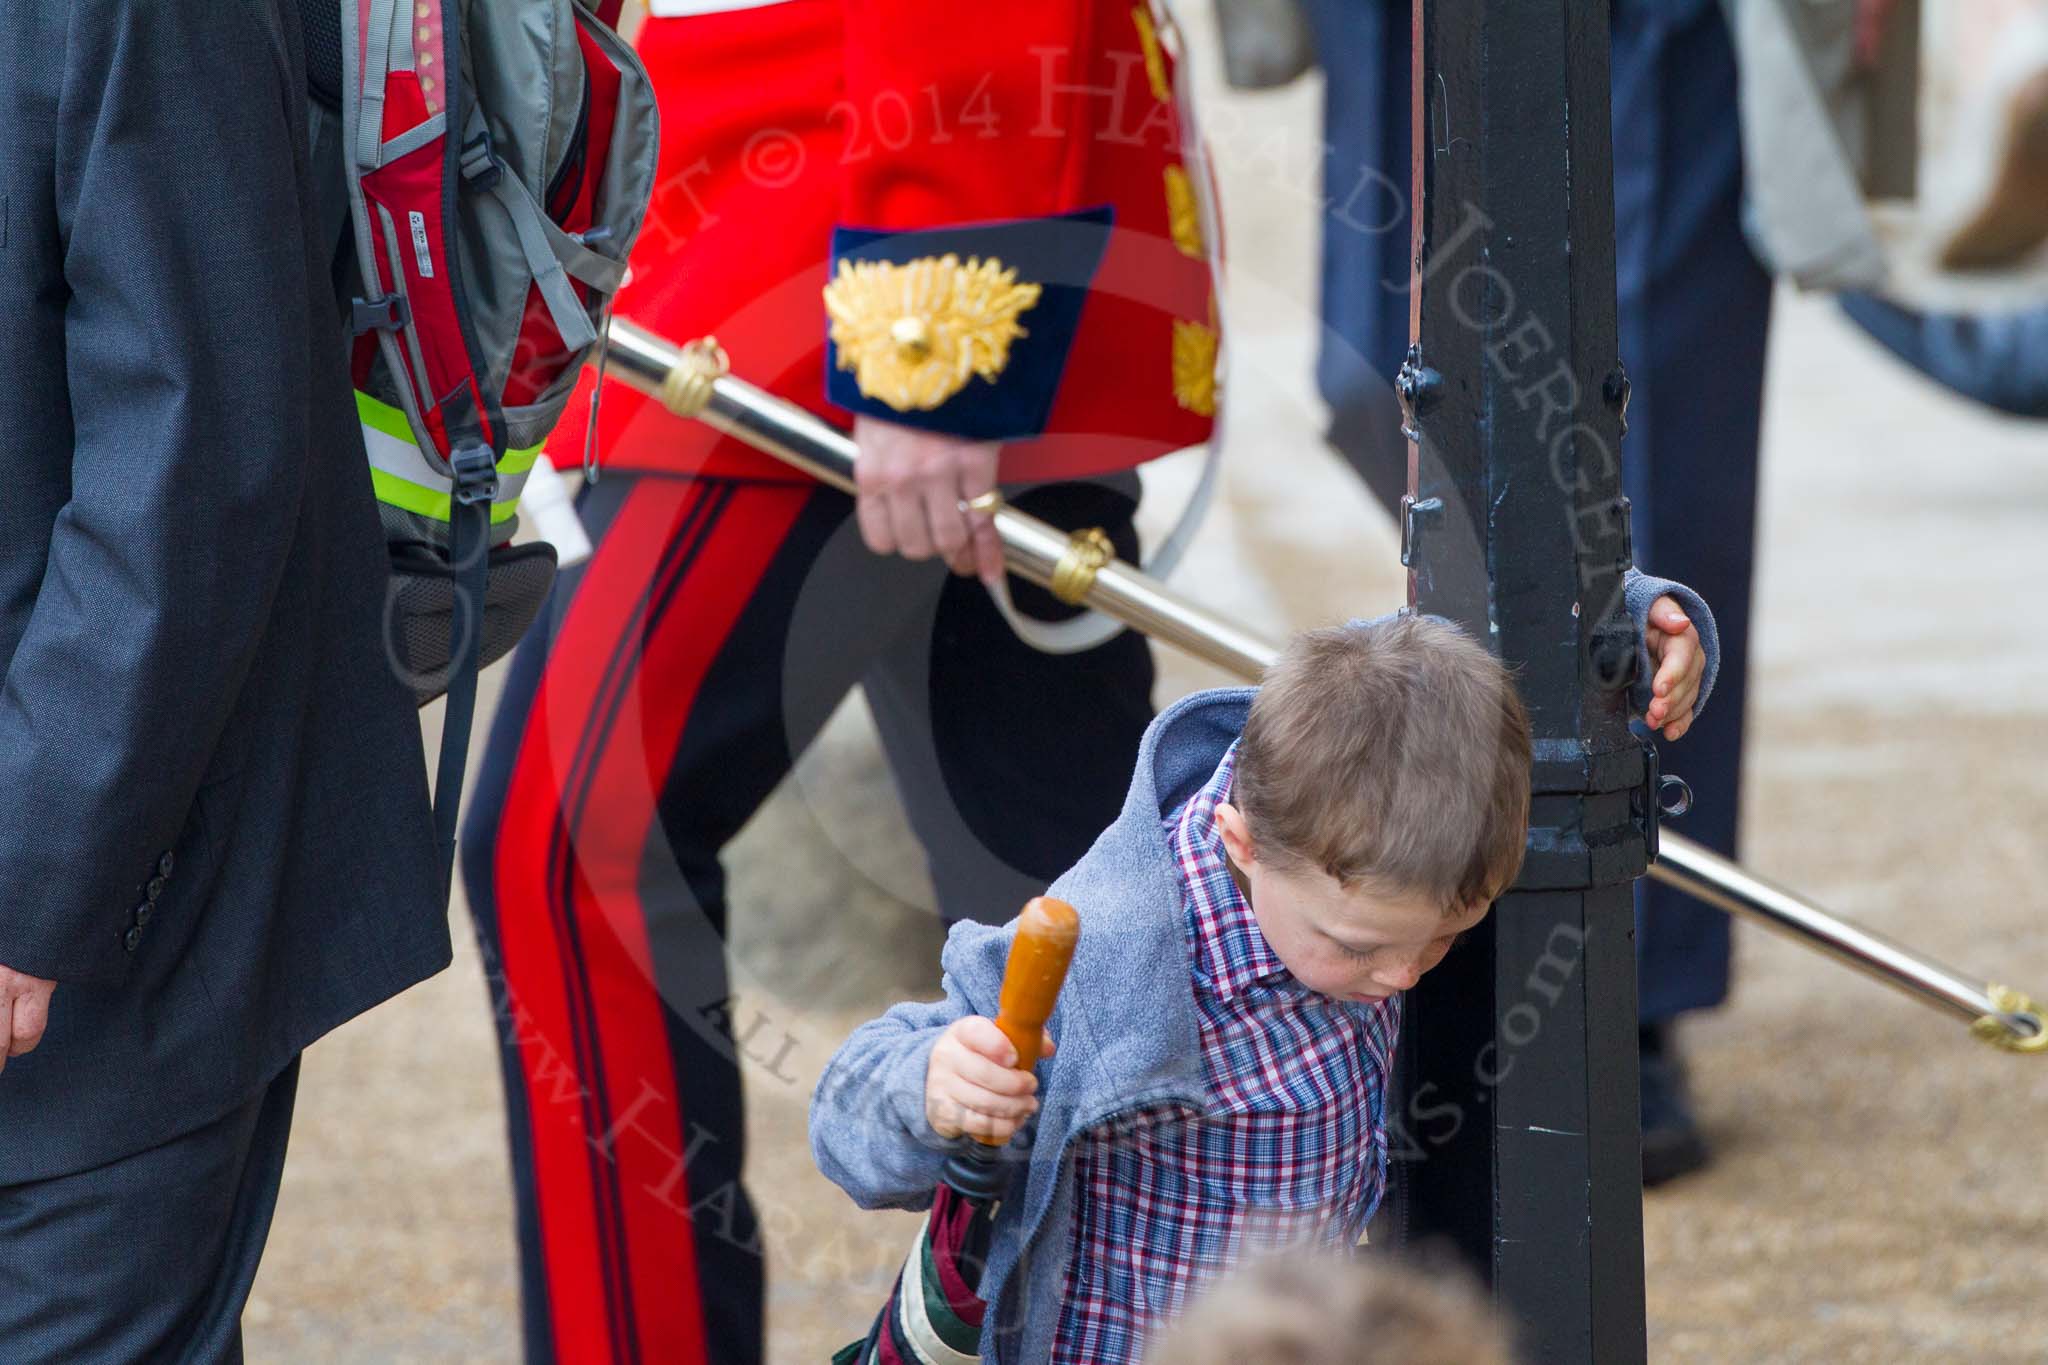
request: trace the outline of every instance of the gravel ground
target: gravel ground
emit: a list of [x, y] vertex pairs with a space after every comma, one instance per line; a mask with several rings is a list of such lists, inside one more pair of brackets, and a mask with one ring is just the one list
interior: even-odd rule
[[[1894, 369], [1816, 300], [1784, 298], [1772, 349], [1747, 860], [1757, 870], [1959, 966], [2048, 992], [2048, 778], [2037, 761], [2048, 748], [2048, 636], [2026, 615], [2048, 520], [2048, 445], [2035, 430], [1970, 411]], [[2048, 1360], [2048, 1304], [2037, 1286], [2048, 1207], [2037, 1137], [2048, 1120], [2048, 1065], [1991, 1053], [1942, 1019], [1774, 939], [1742, 933], [1736, 1000], [1689, 1034], [1699, 1099], [1719, 1164], [1646, 1203], [1651, 1355], [1662, 1362]], [[499, 1091], [481, 974], [459, 906], [455, 969], [340, 1031], [307, 1054], [293, 1150], [272, 1240], [246, 1319], [251, 1360], [305, 1362], [499, 1361], [516, 1359], [517, 1296]], [[771, 1359], [813, 1362], [865, 1325], [914, 1220], [861, 1214], [811, 1170], [802, 1129], [808, 1084], [845, 1030], [895, 998], [932, 992], [937, 935], [921, 873], [859, 703], [852, 704], [732, 851], [736, 970], [743, 996], [797, 1033], [793, 1084], [751, 1077], [752, 1182], [771, 1239]], [[1399, 598], [1391, 530], [1320, 447], [1306, 369], [1312, 349], [1312, 86], [1230, 102], [1218, 156], [1237, 261], [1230, 298], [1237, 369], [1226, 493], [1178, 581], [1204, 598], [1276, 629], [1380, 610]], [[1197, 665], [1163, 657], [1162, 701], [1218, 679]], [[1171, 509], [1193, 471], [1168, 465], [1151, 477], [1153, 517]]]

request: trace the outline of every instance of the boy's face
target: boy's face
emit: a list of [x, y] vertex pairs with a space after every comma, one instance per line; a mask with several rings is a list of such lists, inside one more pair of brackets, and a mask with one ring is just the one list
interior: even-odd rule
[[1266, 941], [1290, 972], [1308, 988], [1329, 997], [1371, 1003], [1409, 988], [1441, 961], [1458, 936], [1482, 921], [1489, 907], [1484, 902], [1447, 916], [1434, 898], [1396, 896], [1345, 886], [1317, 868], [1281, 867], [1259, 859], [1242, 812], [1225, 802], [1216, 808], [1217, 823], [1230, 859], [1243, 879], [1253, 914]]

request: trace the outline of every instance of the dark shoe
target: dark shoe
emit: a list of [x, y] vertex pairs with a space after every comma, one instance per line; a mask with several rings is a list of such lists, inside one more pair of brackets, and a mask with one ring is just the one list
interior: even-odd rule
[[1710, 1152], [1692, 1114], [1683, 1063], [1678, 1054], [1670, 1024], [1643, 1027], [1640, 1032], [1641, 1050], [1640, 1079], [1643, 1179], [1644, 1188], [1652, 1188], [1699, 1170], [1709, 1164]]

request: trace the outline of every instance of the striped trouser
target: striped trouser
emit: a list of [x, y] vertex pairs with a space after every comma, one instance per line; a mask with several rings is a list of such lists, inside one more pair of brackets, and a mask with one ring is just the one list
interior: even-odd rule
[[[518, 1210], [527, 1355], [531, 1361], [750, 1364], [761, 1359], [763, 1266], [755, 1209], [742, 1186], [741, 1099], [722, 940], [726, 909], [719, 855], [851, 687], [863, 682], [947, 914], [1002, 920], [1080, 854], [1118, 811], [1149, 708], [1152, 669], [1146, 645], [1128, 634], [1084, 656], [1040, 656], [1014, 640], [977, 584], [862, 549], [843, 494], [781, 482], [608, 473], [580, 502], [598, 551], [560, 583], [548, 610], [515, 659], [463, 833], [464, 876], [498, 1010]], [[1064, 484], [1024, 494], [1023, 502], [1059, 525], [1104, 524], [1127, 556], [1135, 550], [1133, 483], [1112, 488]], [[848, 1338], [858, 1335], [875, 1306], [847, 1304]], [[1049, 597], [1019, 592], [1025, 610], [1056, 614]]]

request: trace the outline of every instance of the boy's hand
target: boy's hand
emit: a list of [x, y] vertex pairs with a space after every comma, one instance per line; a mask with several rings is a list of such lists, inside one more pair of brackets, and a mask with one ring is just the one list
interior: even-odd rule
[[[934, 1047], [928, 1065], [926, 1087], [927, 1120], [938, 1136], [951, 1139], [963, 1134], [1005, 1143], [1040, 1106], [1035, 1096], [1038, 1080], [1031, 1072], [1015, 1070], [1016, 1050], [994, 1022], [982, 1016], [967, 1016], [948, 1026]], [[1049, 1033], [1043, 1041], [1042, 1055], [1049, 1055], [1055, 1050]]]
[[1645, 636], [1646, 649], [1656, 671], [1652, 686], [1653, 698], [1644, 718], [1649, 727], [1671, 741], [1682, 737], [1691, 726], [1694, 707], [1704, 675], [1706, 658], [1696, 629], [1675, 599], [1663, 595], [1652, 604]]

